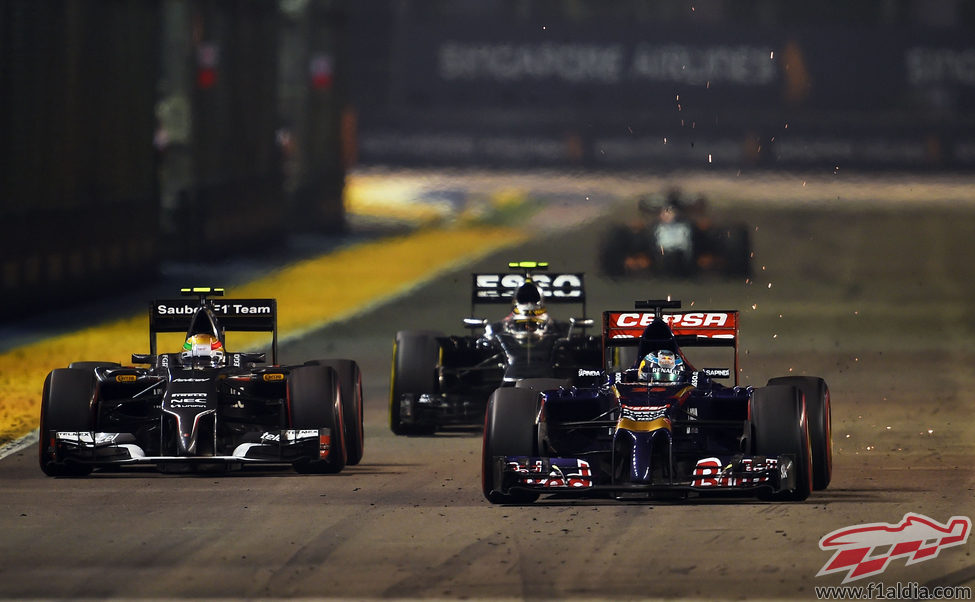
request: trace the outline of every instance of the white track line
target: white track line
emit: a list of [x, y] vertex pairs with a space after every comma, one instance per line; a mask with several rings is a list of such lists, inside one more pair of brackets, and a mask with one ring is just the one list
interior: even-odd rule
[[18, 452], [31, 445], [38, 442], [39, 438], [39, 431], [36, 429], [20, 438], [2, 445], [0, 445], [0, 459], [1, 459]]

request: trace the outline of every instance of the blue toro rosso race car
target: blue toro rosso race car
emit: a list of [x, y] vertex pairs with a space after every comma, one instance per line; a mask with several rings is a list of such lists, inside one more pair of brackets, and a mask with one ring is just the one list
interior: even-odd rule
[[[493, 392], [486, 411], [482, 458], [482, 489], [491, 503], [531, 503], [543, 494], [682, 499], [691, 495], [724, 494], [755, 495], [763, 499], [801, 501], [829, 485], [832, 469], [829, 390], [823, 378], [790, 375], [769, 380], [764, 388], [738, 385], [738, 311], [679, 311], [680, 301], [637, 301], [635, 311], [606, 311], [603, 316], [604, 370], [580, 370], [577, 386], [554, 387], [528, 380]], [[733, 347], [733, 367], [695, 369], [684, 350], [694, 347]], [[717, 382], [721, 379], [734, 379], [731, 387]]]
[[[44, 382], [40, 416], [39, 460], [42, 471], [49, 476], [84, 476], [96, 469], [149, 464], [164, 472], [235, 469], [250, 464], [285, 464], [305, 473], [334, 473], [361, 460], [363, 449], [361, 373], [356, 362], [346, 359], [312, 360], [302, 365], [284, 366], [277, 364], [277, 308], [275, 299], [224, 299], [222, 289], [196, 288], [181, 291], [197, 300], [169, 299], [152, 301], [149, 314], [149, 354], [132, 354], [132, 367], [103, 361], [82, 361], [51, 371]], [[226, 352], [226, 331], [270, 332], [272, 363], [265, 364], [266, 353]], [[185, 343], [178, 353], [157, 353], [157, 333], [185, 333]]]

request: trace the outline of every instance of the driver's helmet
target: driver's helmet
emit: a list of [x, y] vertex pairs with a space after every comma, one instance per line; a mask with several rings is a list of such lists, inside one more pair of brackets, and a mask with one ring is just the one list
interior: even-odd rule
[[685, 367], [682, 357], [673, 351], [665, 349], [649, 353], [641, 360], [639, 367], [639, 379], [646, 382], [657, 383], [674, 383], [684, 381]]
[[534, 282], [528, 281], [519, 287], [514, 296], [512, 310], [508, 317], [503, 321], [505, 331], [519, 337], [536, 336], [540, 337], [545, 331], [551, 320], [545, 307], [541, 291]]
[[181, 357], [185, 363], [195, 363], [199, 361], [214, 367], [222, 365], [225, 357], [223, 346], [221, 342], [217, 337], [210, 334], [193, 334], [188, 337], [185, 342], [181, 353]]

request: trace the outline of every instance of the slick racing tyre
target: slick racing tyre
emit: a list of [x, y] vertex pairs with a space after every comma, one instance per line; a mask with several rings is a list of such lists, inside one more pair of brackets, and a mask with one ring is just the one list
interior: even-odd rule
[[328, 428], [330, 432], [329, 448], [326, 457], [306, 458], [294, 463], [294, 468], [301, 473], [337, 473], [345, 467], [347, 461], [341, 399], [341, 391], [338, 376], [331, 367], [317, 365], [295, 367], [288, 376], [287, 391], [291, 429], [302, 430]]
[[84, 476], [92, 472], [91, 466], [60, 461], [51, 439], [53, 432], [90, 432], [95, 430], [94, 417], [95, 410], [96, 382], [93, 371], [89, 369], [59, 368], [50, 372], [44, 382], [40, 414], [39, 439], [39, 458], [41, 470], [48, 476]]
[[435, 424], [412, 424], [403, 422], [400, 405], [404, 395], [416, 397], [422, 394], [437, 394], [437, 375], [440, 359], [440, 345], [437, 339], [442, 333], [430, 331], [401, 331], [396, 334], [394, 342], [390, 388], [389, 414], [391, 431], [398, 435], [417, 435], [432, 434], [436, 428]]
[[750, 404], [752, 438], [752, 454], [772, 458], [785, 455], [792, 457], [796, 480], [795, 490], [760, 496], [764, 499], [791, 501], [802, 501], [809, 497], [812, 487], [812, 463], [809, 433], [807, 426], [808, 421], [804, 419], [805, 405], [800, 389], [794, 386], [776, 385], [755, 389]]
[[344, 428], [344, 435], [347, 455], [346, 460], [346, 465], [357, 465], [362, 459], [364, 447], [362, 379], [360, 369], [355, 361], [346, 359], [326, 359], [308, 361], [305, 365], [320, 365], [332, 368], [338, 376], [341, 392], [342, 413]]
[[506, 387], [495, 390], [489, 399], [486, 412], [482, 451], [482, 489], [485, 496], [491, 503], [498, 504], [508, 503], [516, 504], [533, 502], [540, 496], [535, 492], [516, 491], [506, 494], [496, 490], [502, 485], [496, 479], [494, 457], [499, 456], [535, 456], [537, 431], [535, 422], [538, 410], [538, 393], [530, 388]]
[[787, 376], [769, 379], [768, 385], [793, 385], [804, 393], [812, 455], [813, 477], [813, 490], [825, 490], [831, 481], [832, 464], [831, 414], [829, 387], [822, 378], [806, 376]]

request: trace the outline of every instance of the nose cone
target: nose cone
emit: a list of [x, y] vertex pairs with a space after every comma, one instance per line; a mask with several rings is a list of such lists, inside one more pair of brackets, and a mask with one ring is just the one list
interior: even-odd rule
[[215, 410], [209, 409], [193, 414], [184, 411], [176, 414], [177, 419], [178, 437], [178, 446], [177, 455], [187, 456], [199, 454], [199, 446], [200, 422], [203, 417], [209, 414], [213, 414]]
[[627, 475], [628, 482], [636, 484], [653, 484], [654, 474], [662, 475], [663, 464], [669, 462], [670, 454], [670, 446], [672, 441], [670, 429], [662, 427], [651, 431], [642, 431], [618, 430], [616, 434], [616, 449], [620, 450], [622, 457], [619, 461], [628, 461], [629, 465], [617, 473]]
[[169, 387], [163, 398], [162, 411], [175, 419], [177, 434], [176, 455], [197, 455], [199, 451], [198, 441], [201, 429], [200, 424], [203, 417], [215, 413], [219, 398], [217, 390], [218, 377], [217, 373], [188, 369], [171, 370]]
[[181, 430], [179, 438], [179, 455], [193, 455], [196, 453], [197, 443], [197, 425], [195, 421], [189, 432], [185, 432], [185, 425], [181, 425]]

